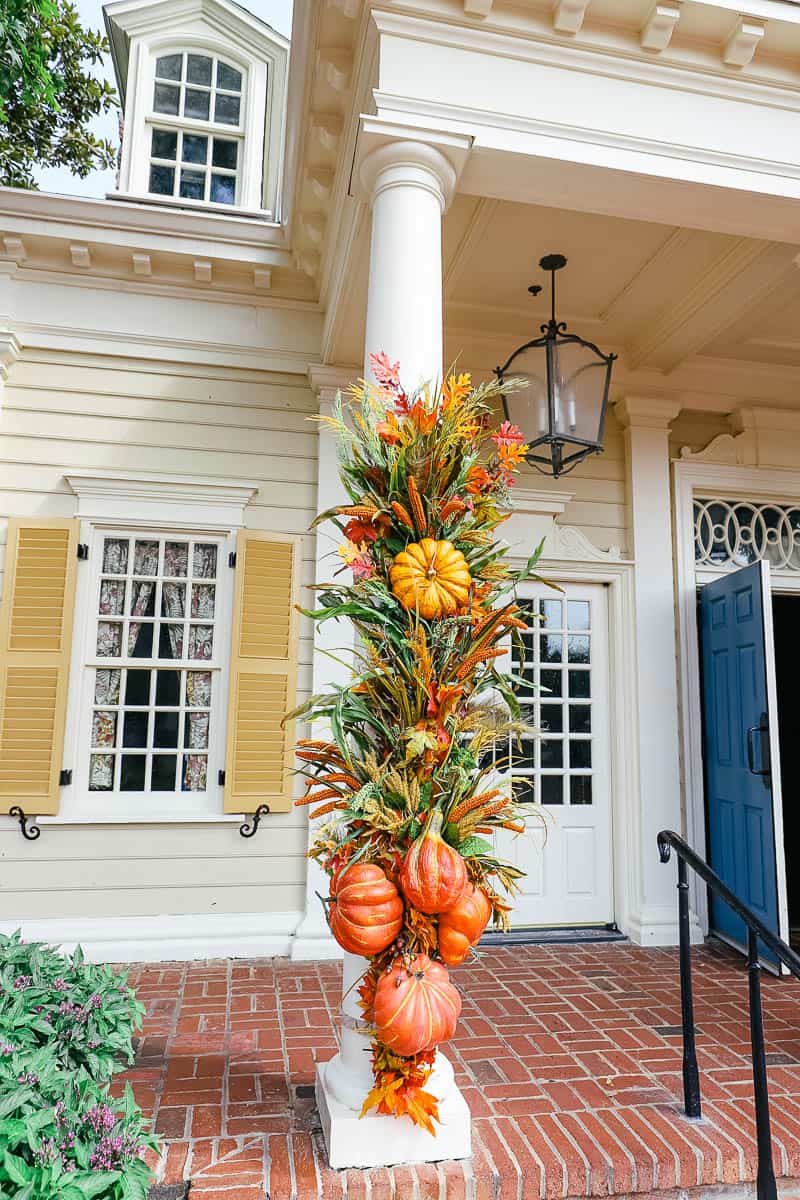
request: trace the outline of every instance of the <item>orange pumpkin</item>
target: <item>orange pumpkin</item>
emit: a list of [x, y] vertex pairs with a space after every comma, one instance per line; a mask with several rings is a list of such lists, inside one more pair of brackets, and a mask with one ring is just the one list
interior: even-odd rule
[[393, 592], [405, 609], [418, 612], [425, 620], [452, 615], [467, 603], [471, 581], [469, 569], [463, 554], [450, 541], [425, 538], [418, 543], [412, 543], [395, 556], [389, 573]]
[[461, 1011], [461, 999], [457, 989], [450, 983], [447, 969], [425, 955], [418, 955], [406, 966], [401, 958], [395, 959], [389, 971], [382, 974], [376, 987], [373, 1014], [380, 1041], [399, 1056], [411, 1056], [433, 1048], [452, 1037]]
[[471, 947], [477, 943], [488, 922], [492, 912], [492, 906], [485, 892], [470, 883], [455, 906], [440, 916], [438, 931], [438, 947], [441, 958], [450, 966], [457, 966], [467, 958]]
[[442, 815], [439, 810], [433, 809], [421, 834], [409, 849], [400, 872], [400, 887], [408, 902], [421, 912], [428, 914], [442, 913], [454, 907], [465, 890], [468, 880], [465, 862], [461, 855], [441, 838]]
[[332, 880], [329, 919], [330, 928], [337, 942], [350, 953], [368, 956], [379, 953], [392, 943], [401, 931], [403, 920], [403, 903], [396, 887], [377, 864], [356, 864]]

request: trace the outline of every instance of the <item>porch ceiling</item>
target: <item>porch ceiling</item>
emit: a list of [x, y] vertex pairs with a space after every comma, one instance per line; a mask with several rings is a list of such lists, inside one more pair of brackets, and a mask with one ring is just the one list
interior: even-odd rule
[[[776, 397], [764, 378], [777, 374], [785, 381], [786, 369], [800, 365], [800, 246], [591, 213], [458, 195], [445, 218], [443, 240], [446, 352], [474, 370], [489, 370], [525, 338], [534, 335], [549, 311], [549, 289], [537, 262], [545, 252], [564, 252], [570, 263], [558, 280], [558, 315], [573, 328], [620, 355], [617, 379], [626, 385], [694, 392], [702, 389], [713, 366], [731, 389], [731, 409], [745, 394], [749, 401], [775, 402]], [[358, 364], [362, 355], [368, 258], [368, 228], [364, 228], [352, 261], [346, 320], [340, 320], [336, 360]], [[546, 285], [535, 299], [526, 290], [535, 281]], [[708, 406], [718, 410], [726, 403], [717, 399]]]

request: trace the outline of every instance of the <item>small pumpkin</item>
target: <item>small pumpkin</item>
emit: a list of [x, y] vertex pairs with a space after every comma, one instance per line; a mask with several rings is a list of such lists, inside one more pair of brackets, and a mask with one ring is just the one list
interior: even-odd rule
[[451, 966], [457, 966], [466, 959], [472, 946], [477, 943], [487, 924], [492, 912], [492, 906], [485, 892], [469, 883], [456, 905], [451, 909], [441, 914], [438, 927], [438, 945], [439, 953], [444, 962]]
[[331, 898], [328, 915], [330, 927], [336, 941], [348, 952], [368, 956], [379, 953], [392, 943], [401, 931], [403, 920], [403, 901], [396, 887], [377, 864], [356, 864], [334, 878], [331, 884]]
[[394, 558], [389, 574], [393, 593], [405, 609], [418, 612], [426, 620], [453, 615], [467, 603], [471, 581], [468, 565], [462, 553], [450, 541], [425, 538], [418, 543], [411, 543]]
[[400, 1056], [410, 1056], [430, 1050], [453, 1036], [461, 1009], [461, 997], [450, 981], [447, 969], [425, 955], [417, 955], [407, 966], [402, 958], [395, 959], [389, 970], [381, 975], [376, 988], [373, 1009], [373, 1016], [380, 1042]]
[[408, 902], [422, 913], [431, 914], [442, 913], [454, 907], [466, 888], [468, 881], [465, 861], [457, 851], [441, 838], [442, 814], [438, 809], [432, 809], [421, 834], [412, 845], [405, 857], [400, 873], [400, 887]]

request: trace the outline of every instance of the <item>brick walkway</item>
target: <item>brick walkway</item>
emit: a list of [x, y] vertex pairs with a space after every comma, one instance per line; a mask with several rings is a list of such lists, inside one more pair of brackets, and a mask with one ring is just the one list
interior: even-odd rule
[[[325, 1165], [313, 1100], [314, 1065], [335, 1053], [334, 1017], [339, 993], [339, 966], [329, 963], [294, 965], [283, 959], [137, 966], [131, 976], [148, 1013], [135, 1069], [128, 1074], [143, 1105], [153, 1110], [166, 1146], [158, 1171], [165, 1184], [192, 1178], [191, 1200], [299, 1200], [324, 1197], [372, 1200], [510, 1200], [645, 1193], [753, 1180], [755, 1157], [745, 975], [740, 960], [718, 948], [696, 949], [694, 955], [704, 1120], [694, 1124], [682, 1116], [677, 958], [674, 952], [618, 944], [487, 949], [475, 965], [454, 972], [466, 996], [458, 1036], [449, 1051], [473, 1115], [474, 1156], [470, 1162], [387, 1170], [331, 1172]], [[766, 979], [765, 1004], [777, 1172], [800, 1177], [800, 983]]]

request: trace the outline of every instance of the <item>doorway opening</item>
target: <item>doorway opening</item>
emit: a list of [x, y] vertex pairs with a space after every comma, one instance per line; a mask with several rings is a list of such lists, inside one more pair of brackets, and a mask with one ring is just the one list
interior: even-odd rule
[[784, 843], [787, 862], [786, 876], [789, 925], [792, 945], [796, 947], [800, 942], [800, 872], [789, 870], [789, 859], [796, 847], [800, 847], [800, 809], [796, 800], [797, 790], [795, 756], [800, 745], [800, 696], [797, 683], [800, 678], [800, 639], [797, 632], [800, 621], [800, 595], [773, 593], [772, 600], [779, 743], [780, 749]]

